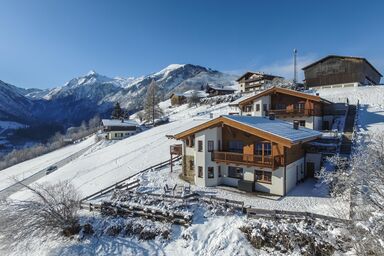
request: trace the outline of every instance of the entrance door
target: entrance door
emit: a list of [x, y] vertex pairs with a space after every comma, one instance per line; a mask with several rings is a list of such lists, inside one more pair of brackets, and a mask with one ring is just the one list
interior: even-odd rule
[[312, 162], [307, 162], [307, 167], [306, 165], [307, 169], [307, 173], [308, 177], [312, 178], [314, 177], [315, 167], [314, 163]]

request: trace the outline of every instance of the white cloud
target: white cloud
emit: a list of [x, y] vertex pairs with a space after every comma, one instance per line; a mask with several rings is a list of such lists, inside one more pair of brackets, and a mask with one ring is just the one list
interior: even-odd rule
[[[286, 78], [287, 79], [293, 79], [294, 75], [294, 70], [293, 57], [290, 59], [288, 59], [276, 62], [269, 65], [262, 66], [257, 69], [257, 71], [261, 71], [270, 74], [282, 76]], [[300, 81], [304, 79], [304, 74], [302, 70], [301, 69], [317, 60], [318, 59], [314, 56], [310, 55], [306, 56], [298, 56], [297, 61], [297, 67], [298, 81]]]

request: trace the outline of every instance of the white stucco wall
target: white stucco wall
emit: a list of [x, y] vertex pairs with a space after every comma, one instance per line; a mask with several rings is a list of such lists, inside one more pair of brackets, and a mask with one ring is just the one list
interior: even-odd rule
[[[136, 134], [136, 131], [109, 131], [108, 134], [108, 139], [111, 140], [118, 140], [126, 138], [132, 135]], [[123, 136], [120, 135], [123, 134]], [[115, 136], [116, 134], [117, 136], [117, 137]]]
[[[195, 138], [195, 184], [199, 186], [203, 186], [207, 187], [211, 186], [215, 186], [219, 184], [218, 170], [218, 166], [212, 159], [211, 152], [208, 152], [208, 141], [211, 140], [214, 142], [214, 150], [218, 150], [218, 141], [221, 140], [222, 135], [221, 132], [221, 127], [215, 127], [213, 128], [207, 129], [200, 132], [196, 133]], [[208, 167], [214, 167], [214, 178], [208, 178]], [[199, 165], [203, 167], [203, 178], [198, 177], [198, 169]], [[203, 148], [202, 152], [198, 152], [198, 141], [203, 141]]]
[[295, 187], [298, 181], [304, 178], [305, 172], [304, 157], [303, 157], [298, 160], [286, 166], [286, 193], [287, 193]]

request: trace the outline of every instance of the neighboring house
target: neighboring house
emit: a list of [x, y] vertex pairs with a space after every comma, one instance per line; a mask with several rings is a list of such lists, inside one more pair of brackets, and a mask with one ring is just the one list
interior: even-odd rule
[[303, 68], [305, 79], [305, 86], [311, 88], [330, 88], [353, 87], [364, 85], [378, 85], [382, 76], [376, 68], [364, 58], [332, 55], [330, 55]]
[[237, 116], [226, 115], [216, 118], [175, 135], [176, 139], [182, 140], [183, 175], [187, 179], [193, 178], [195, 185], [206, 187], [221, 185], [233, 186], [246, 191], [259, 191], [279, 195], [284, 195], [297, 185], [296, 184], [308, 176], [313, 178], [315, 167], [321, 165], [306, 159], [304, 144], [321, 137], [320, 132], [305, 128], [279, 120], [273, 120], [263, 117]]
[[[254, 95], [242, 98], [230, 104], [230, 113], [246, 116], [255, 116], [264, 117], [269, 115], [273, 115], [279, 119], [291, 122], [298, 121], [301, 126], [316, 130], [331, 130], [334, 118], [334, 112], [333, 108], [335, 105], [331, 102], [318, 96], [283, 88], [273, 87]], [[237, 112], [235, 110], [237, 106]]]
[[108, 119], [102, 119], [102, 126], [103, 131], [106, 135], [105, 136], [106, 139], [113, 140], [119, 140], [128, 137], [137, 133], [138, 125], [137, 121], [132, 120]]
[[283, 77], [266, 74], [265, 74], [261, 72], [247, 72], [235, 81], [239, 82], [239, 86], [240, 92], [247, 92], [265, 89], [265, 85], [272, 82], [273, 79], [277, 78], [281, 78]]
[[181, 105], [187, 103], [189, 99], [195, 95], [199, 98], [204, 98], [208, 96], [208, 94], [207, 93], [203, 91], [193, 90], [189, 90], [183, 93], [173, 93], [170, 95], [171, 105], [174, 106]]
[[205, 92], [209, 94], [210, 97], [222, 95], [232, 94], [237, 90], [230, 86], [215, 85], [211, 85], [207, 84]]
[[186, 98], [183, 94], [184, 93], [172, 93], [170, 97], [172, 107], [173, 106], [181, 105], [187, 103], [187, 99]]

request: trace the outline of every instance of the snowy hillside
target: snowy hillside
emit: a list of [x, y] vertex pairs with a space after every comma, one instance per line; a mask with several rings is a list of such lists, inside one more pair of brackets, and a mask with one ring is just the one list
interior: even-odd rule
[[332, 101], [337, 102], [346, 102], [347, 98], [351, 104], [357, 104], [358, 101], [360, 105], [359, 114], [359, 126], [360, 132], [367, 132], [384, 131], [384, 86], [367, 86], [365, 87], [348, 88], [330, 89], [324, 89], [318, 90], [320, 96]]

